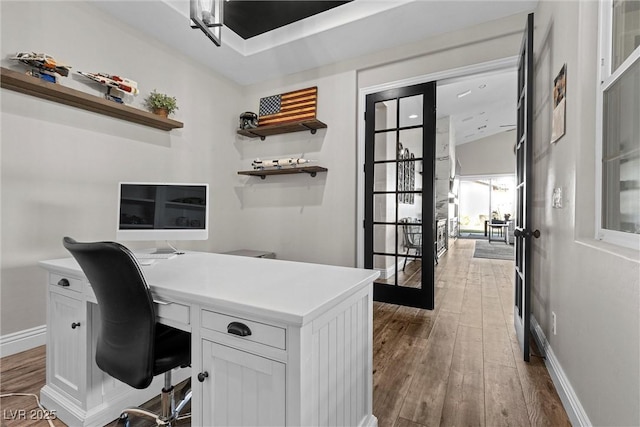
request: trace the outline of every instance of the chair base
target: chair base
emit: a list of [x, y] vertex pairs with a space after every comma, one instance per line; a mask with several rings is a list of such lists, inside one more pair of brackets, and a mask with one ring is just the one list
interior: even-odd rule
[[126, 427], [129, 427], [129, 414], [134, 415], [148, 417], [154, 419], [157, 426], [168, 427], [174, 426], [176, 421], [190, 418], [191, 414], [180, 415], [181, 412], [190, 401], [193, 393], [190, 389], [185, 393], [183, 399], [175, 405], [174, 388], [172, 385], [171, 387], [162, 389], [161, 398], [161, 402], [162, 414], [157, 414], [140, 407], [130, 407], [123, 410], [119, 418], [123, 422]]

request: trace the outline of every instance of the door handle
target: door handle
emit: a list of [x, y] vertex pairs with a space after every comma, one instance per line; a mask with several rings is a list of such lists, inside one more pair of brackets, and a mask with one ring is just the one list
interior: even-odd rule
[[539, 230], [537, 228], [536, 230], [532, 232], [531, 230], [525, 229], [521, 230], [517, 229], [514, 232], [514, 236], [517, 237], [524, 237], [522, 238], [530, 237], [539, 238], [541, 234]]
[[200, 382], [204, 382], [205, 380], [209, 375], [207, 371], [206, 371], [199, 373], [197, 376], [198, 381]]

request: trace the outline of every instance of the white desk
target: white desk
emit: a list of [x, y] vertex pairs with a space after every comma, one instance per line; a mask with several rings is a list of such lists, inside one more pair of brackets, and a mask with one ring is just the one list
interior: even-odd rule
[[[192, 375], [192, 426], [237, 425], [376, 425], [377, 421], [372, 412], [372, 282], [380, 273], [370, 270], [205, 253], [189, 253], [142, 268], [158, 305], [158, 317], [161, 322], [192, 332], [192, 368], [175, 371], [175, 382]], [[116, 418], [124, 407], [139, 404], [158, 394], [162, 386], [162, 377], [145, 390], [135, 390], [103, 373], [95, 364], [95, 350], [98, 310], [92, 289], [75, 260], [70, 258], [40, 262], [48, 275], [47, 374], [41, 397], [44, 406], [55, 411], [66, 424], [89, 426], [103, 425]], [[231, 321], [239, 321], [251, 327], [252, 335], [244, 338], [228, 334], [226, 328]], [[197, 374], [206, 371], [210, 375], [202, 383], [197, 380]]]

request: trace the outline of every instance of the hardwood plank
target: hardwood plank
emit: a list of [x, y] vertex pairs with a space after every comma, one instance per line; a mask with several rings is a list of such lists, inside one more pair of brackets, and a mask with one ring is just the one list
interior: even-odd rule
[[442, 310], [440, 313], [432, 331], [426, 349], [420, 358], [420, 362], [415, 368], [419, 371], [414, 374], [411, 393], [405, 397], [404, 403], [400, 412], [400, 416], [409, 420], [429, 425], [437, 425], [440, 419], [445, 396], [458, 325], [459, 314]]
[[417, 366], [426, 346], [427, 340], [406, 335], [402, 335], [394, 347], [393, 353], [386, 361], [386, 368], [374, 372], [373, 403], [378, 420], [379, 426], [393, 425], [400, 411], [404, 400], [412, 383], [413, 378], [417, 370]]
[[451, 366], [451, 371], [440, 423], [441, 426], [484, 426], [484, 391], [483, 358], [482, 348], [483, 344], [481, 328], [459, 325]]
[[547, 369], [543, 358], [539, 356], [539, 351], [533, 339], [530, 344], [532, 352], [532, 356], [529, 363], [525, 362], [521, 356], [520, 347], [517, 341], [512, 342], [512, 347], [519, 377], [528, 411], [528, 415], [532, 425], [537, 426], [545, 426], [570, 427], [571, 423], [562, 405], [558, 394], [552, 381]]
[[473, 286], [467, 286], [462, 303], [460, 322], [461, 325], [482, 328], [483, 326], [482, 297], [481, 289]]
[[516, 368], [511, 368], [490, 363], [485, 363], [484, 368], [485, 398], [485, 418], [487, 426], [526, 426], [530, 425], [527, 409], [518, 375]]
[[398, 417], [394, 425], [394, 427], [427, 427], [423, 424], [417, 423], [406, 419], [401, 417]]

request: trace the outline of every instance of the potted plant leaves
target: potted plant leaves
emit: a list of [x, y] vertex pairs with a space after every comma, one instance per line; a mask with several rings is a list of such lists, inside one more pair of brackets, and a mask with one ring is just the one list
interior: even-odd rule
[[165, 94], [159, 93], [154, 89], [147, 97], [144, 101], [146, 107], [150, 109], [153, 113], [165, 117], [167, 117], [178, 109], [176, 98]]

